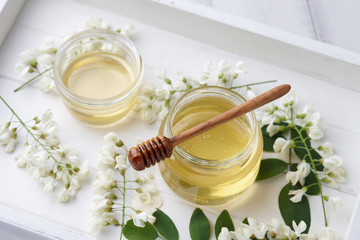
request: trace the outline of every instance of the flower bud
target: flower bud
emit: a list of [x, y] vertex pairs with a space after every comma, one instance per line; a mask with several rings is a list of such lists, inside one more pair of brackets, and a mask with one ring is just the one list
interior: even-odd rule
[[120, 225], [120, 224], [117, 219], [113, 218], [111, 221], [112, 224], [117, 226]]
[[276, 117], [275, 121], [273, 122], [277, 124], [281, 123], [281, 119], [277, 117]]
[[106, 197], [111, 200], [116, 200], [117, 198], [117, 196], [113, 193], [111, 193]]
[[100, 224], [103, 226], [109, 226], [111, 224], [109, 222], [105, 221], [104, 221]]
[[330, 180], [329, 179], [325, 177], [326, 178], [321, 179], [322, 182], [326, 183], [330, 183]]
[[116, 144], [117, 147], [122, 147], [124, 144], [122, 140], [119, 140]]
[[296, 148], [296, 144], [294, 140], [290, 140], [290, 147], [294, 149]]
[[141, 188], [138, 188], [137, 187], [136, 192], [141, 193], [143, 192]]
[[233, 73], [233, 79], [236, 79], [238, 77], [238, 73]]
[[40, 123], [40, 119], [36, 116], [36, 118], [35, 116], [33, 120], [35, 121], [35, 125], [36, 124]]
[[30, 63], [30, 65], [34, 68], [36, 68], [38, 64], [36, 60], [32, 60]]
[[117, 188], [117, 184], [116, 181], [113, 181], [110, 185], [110, 187], [111, 189], [116, 188]]
[[72, 165], [68, 163], [66, 165], [67, 168], [72, 168]]
[[73, 171], [77, 173], [81, 170], [80, 169], [79, 167], [76, 167], [72, 170], [75, 170]]
[[223, 74], [222, 72], [218, 74], [218, 78], [221, 79], [222, 79], [224, 75]]
[[171, 83], [171, 81], [168, 77], [167, 79], [166, 77], [165, 82], [170, 85]]
[[114, 205], [114, 202], [112, 200], [108, 200], [106, 204], [106, 205], [110, 206]]

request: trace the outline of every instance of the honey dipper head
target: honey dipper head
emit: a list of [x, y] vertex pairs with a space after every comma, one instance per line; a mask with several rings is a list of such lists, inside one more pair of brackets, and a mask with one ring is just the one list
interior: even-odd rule
[[128, 158], [130, 163], [135, 170], [140, 171], [153, 165], [171, 156], [172, 152], [172, 147], [170, 139], [163, 136], [158, 136], [148, 140], [140, 144], [135, 147], [130, 148], [128, 154]]
[[141, 155], [137, 148], [138, 147], [133, 147], [129, 149], [128, 156], [129, 161], [131, 165], [135, 170], [140, 171], [145, 169], [145, 164], [144, 160], [143, 160]]

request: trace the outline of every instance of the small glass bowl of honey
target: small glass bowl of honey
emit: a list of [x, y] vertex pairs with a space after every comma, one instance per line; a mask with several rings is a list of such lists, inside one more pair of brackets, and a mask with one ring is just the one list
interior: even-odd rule
[[119, 122], [130, 110], [136, 99], [143, 76], [143, 61], [138, 51], [133, 43], [126, 37], [119, 33], [108, 30], [100, 29], [93, 29], [77, 33], [63, 43], [56, 54], [54, 68], [55, 83], [64, 103], [72, 115], [84, 123], [92, 126], [101, 127], [113, 125]]

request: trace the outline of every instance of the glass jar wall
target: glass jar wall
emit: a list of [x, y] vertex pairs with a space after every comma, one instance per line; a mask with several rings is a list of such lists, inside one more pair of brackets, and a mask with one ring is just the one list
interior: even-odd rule
[[108, 30], [100, 29], [93, 29], [76, 34], [66, 41], [63, 44], [59, 49], [55, 58], [54, 68], [55, 82], [63, 101], [70, 112], [78, 119], [86, 124], [99, 127], [112, 125], [116, 123], [129, 112], [136, 99], [137, 94], [143, 77], [143, 63], [141, 57], [133, 43], [127, 38], [119, 33]]

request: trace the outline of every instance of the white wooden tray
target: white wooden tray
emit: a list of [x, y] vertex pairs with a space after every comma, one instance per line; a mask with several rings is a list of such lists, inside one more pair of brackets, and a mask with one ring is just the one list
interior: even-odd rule
[[[89, 159], [92, 172], [96, 171], [97, 157], [103, 144], [102, 136], [111, 130], [120, 134], [127, 145], [132, 146], [137, 135], [145, 139], [156, 134], [159, 125], [147, 125], [141, 122], [135, 114], [130, 114], [120, 126], [107, 129], [92, 129], [81, 124], [69, 114], [56, 94], [47, 95], [32, 86], [25, 89], [16, 94], [11, 91], [26, 79], [18, 76], [14, 69], [19, 54], [22, 50], [38, 47], [44, 38], [51, 36], [58, 36], [64, 28], [78, 28], [82, 22], [92, 16], [99, 16], [113, 25], [120, 27], [132, 22], [137, 28], [133, 38], [143, 56], [145, 64], [145, 81], [150, 81], [157, 85], [161, 84], [154, 76], [154, 69], [166, 67], [169, 71], [179, 68], [186, 73], [193, 75], [200, 73], [203, 62], [208, 59], [215, 63], [222, 59], [226, 59], [232, 63], [242, 59], [246, 64], [247, 74], [241, 78], [243, 83], [275, 79], [280, 83], [290, 83], [299, 94], [303, 103], [310, 101], [314, 103], [314, 108], [322, 114], [326, 140], [334, 144], [337, 154], [343, 158], [343, 165], [347, 174], [347, 181], [339, 190], [324, 187], [325, 194], [342, 197], [345, 205], [335, 213], [328, 210], [329, 225], [345, 237], [349, 235], [348, 239], [355, 239], [360, 237], [351, 226], [352, 221], [358, 222], [359, 216], [352, 220], [353, 213], [358, 207], [357, 199], [360, 188], [358, 149], [360, 145], [360, 114], [357, 104], [360, 100], [360, 56], [354, 53], [277, 30], [243, 19], [227, 15], [184, 1], [111, 0], [103, 1], [82, 0], [74, 1], [67, 0], [63, 1], [29, 0], [25, 4], [15, 23], [8, 33], [0, 49], [0, 95], [4, 97], [25, 120], [48, 108], [52, 108], [59, 126], [59, 136], [62, 142], [69, 144], [78, 149], [82, 159]], [[25, 238], [20, 234], [18, 239], [25, 239], [34, 234], [44, 238], [87, 239], [93, 238], [104, 239], [119, 239], [119, 229], [110, 229], [98, 235], [92, 234], [87, 224], [92, 196], [91, 183], [94, 179], [93, 173], [91, 179], [80, 191], [75, 199], [67, 204], [60, 204], [54, 195], [45, 193], [40, 185], [32, 180], [27, 172], [17, 168], [14, 158], [20, 152], [10, 155], [0, 149], [0, 232], [10, 233], [21, 228]], [[227, 207], [233, 218], [240, 219], [249, 216], [261, 221], [269, 220], [273, 217], [281, 219], [277, 204], [278, 193], [286, 181], [281, 177], [255, 184], [236, 205]], [[157, 185], [164, 199], [163, 210], [174, 220], [179, 230], [181, 239], [189, 239], [188, 226], [191, 214], [195, 206], [180, 199], [166, 186], [158, 174], [158, 169], [152, 169], [157, 176]], [[322, 211], [319, 197], [310, 197], [310, 204], [312, 211], [312, 226], [310, 231], [315, 231], [323, 225]], [[221, 209], [215, 209], [202, 207], [213, 225], [215, 220]], [[0, 104], [0, 123], [7, 121], [11, 115], [4, 105]], [[260, 92], [267, 89], [269, 85], [255, 88]]]

